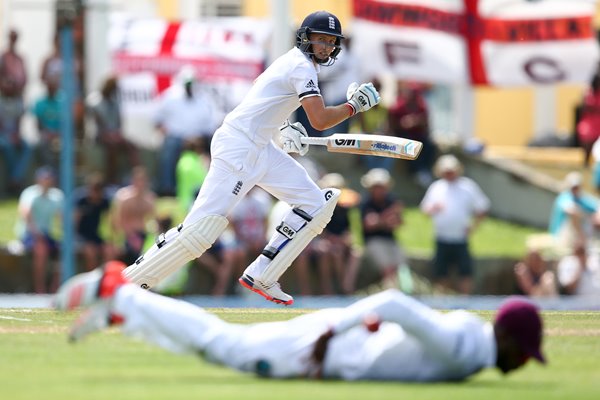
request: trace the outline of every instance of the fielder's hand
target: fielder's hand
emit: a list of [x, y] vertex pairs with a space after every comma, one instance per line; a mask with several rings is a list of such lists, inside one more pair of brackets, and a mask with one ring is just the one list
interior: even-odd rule
[[361, 84], [360, 86], [355, 82], [354, 82], [348, 86], [347, 95], [348, 104], [352, 107], [354, 111], [353, 115], [359, 112], [363, 112], [368, 110], [379, 103], [381, 99], [380, 95], [371, 82]]
[[296, 152], [303, 156], [307, 153], [310, 145], [301, 143], [300, 137], [309, 137], [306, 130], [299, 121], [292, 124], [287, 119], [284, 124], [279, 128], [281, 137], [280, 138], [282, 149], [288, 153]]

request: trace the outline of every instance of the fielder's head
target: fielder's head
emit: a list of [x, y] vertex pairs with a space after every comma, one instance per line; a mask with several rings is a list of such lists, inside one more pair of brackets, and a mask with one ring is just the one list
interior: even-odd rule
[[341, 49], [341, 40], [344, 39], [340, 22], [336, 16], [326, 11], [317, 11], [307, 16], [302, 23], [300, 28], [297, 30], [296, 45], [300, 50], [311, 57], [316, 63], [328, 66], [333, 64]]
[[497, 345], [497, 358], [496, 365], [502, 372], [506, 373], [522, 366], [532, 357], [542, 363], [546, 362], [541, 350], [543, 331], [543, 327], [542, 320], [536, 306], [525, 298], [515, 296], [510, 298], [501, 305], [496, 316], [494, 323], [494, 328]]

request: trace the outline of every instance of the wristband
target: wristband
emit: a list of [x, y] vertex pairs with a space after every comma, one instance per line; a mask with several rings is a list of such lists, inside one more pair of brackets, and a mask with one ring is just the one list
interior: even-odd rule
[[350, 113], [349, 117], [351, 117], [355, 115], [356, 113], [356, 111], [354, 107], [351, 103], [348, 102], [344, 104], [349, 107], [350, 111]]

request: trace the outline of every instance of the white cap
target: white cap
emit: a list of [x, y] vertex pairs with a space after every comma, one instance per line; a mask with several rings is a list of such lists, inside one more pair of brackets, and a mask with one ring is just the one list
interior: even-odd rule
[[392, 179], [390, 173], [386, 169], [380, 168], [375, 168], [370, 170], [362, 177], [360, 182], [362, 186], [368, 189], [376, 185], [389, 186], [392, 184]]
[[582, 174], [576, 171], [573, 171], [566, 175], [564, 182], [565, 186], [569, 189], [573, 189], [574, 187], [578, 187], [582, 185], [583, 181], [583, 177]]

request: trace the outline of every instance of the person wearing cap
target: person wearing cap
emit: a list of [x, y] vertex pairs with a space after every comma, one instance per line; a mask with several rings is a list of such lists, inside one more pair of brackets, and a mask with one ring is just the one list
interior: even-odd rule
[[[435, 240], [435, 254], [432, 261], [434, 281], [442, 290], [457, 290], [466, 296], [472, 292], [473, 261], [469, 248], [469, 237], [485, 216], [490, 206], [490, 201], [474, 180], [463, 176], [463, 166], [454, 155], [448, 154], [440, 157], [434, 166], [434, 171], [438, 179], [429, 186], [420, 204], [421, 210], [433, 219]], [[459, 281], [456, 287], [450, 280], [450, 269], [453, 265], [458, 269]]]
[[395, 235], [396, 230], [402, 225], [403, 204], [390, 192], [393, 182], [391, 175], [385, 168], [375, 168], [368, 171], [361, 179], [361, 185], [368, 191], [361, 205], [362, 222], [365, 258], [375, 265], [381, 274], [383, 283], [391, 285], [392, 287], [396, 285], [398, 268], [404, 263], [405, 257]]
[[57, 255], [60, 244], [54, 233], [54, 224], [56, 219], [62, 215], [64, 196], [62, 191], [55, 186], [55, 173], [51, 167], [44, 166], [37, 169], [35, 175], [36, 183], [24, 189], [19, 198], [18, 205], [17, 235], [21, 240], [27, 252], [32, 255], [32, 270], [33, 290], [37, 293], [53, 293], [57, 288], [60, 281], [59, 269], [52, 271], [52, 280], [49, 286], [47, 282], [47, 275], [48, 264], [52, 257]]
[[560, 242], [558, 243], [567, 247], [573, 247], [577, 242], [581, 242], [585, 243], [589, 237], [593, 235], [595, 229], [600, 228], [600, 209], [598, 205], [598, 201], [595, 197], [585, 193], [582, 188], [583, 182], [583, 178], [582, 174], [576, 171], [572, 171], [565, 176], [563, 183], [563, 190], [559, 193], [554, 202], [551, 213], [549, 223], [549, 233]]
[[58, 311], [88, 306], [83, 315], [104, 316], [119, 316], [119, 318], [79, 318], [70, 330], [69, 337], [72, 342], [80, 341], [89, 334], [103, 330], [112, 323], [120, 327], [122, 333], [133, 338], [140, 338], [172, 352], [197, 356], [201, 355], [209, 362], [271, 378], [319, 378], [349, 380], [379, 380], [417, 382], [462, 381], [484, 369], [497, 367], [504, 374], [524, 366], [530, 358], [546, 363], [542, 350], [543, 322], [537, 307], [523, 297], [510, 297], [501, 304], [493, 322], [487, 322], [475, 314], [460, 310], [445, 313], [437, 311], [395, 289], [391, 289], [364, 298], [344, 308], [326, 308], [283, 321], [248, 324], [239, 324], [227, 322], [201, 308], [184, 301], [162, 296], [128, 283], [121, 273], [122, 263], [110, 262], [104, 268], [73, 277], [62, 286], [52, 303]]
[[158, 108], [155, 117], [155, 124], [164, 138], [159, 157], [158, 188], [158, 194], [174, 196], [176, 192], [176, 166], [186, 141], [201, 137], [209, 144], [217, 125], [215, 109], [213, 103], [208, 97], [201, 94], [198, 89], [198, 79], [194, 67], [186, 64], [179, 72], [175, 78], [175, 83], [161, 95]]

